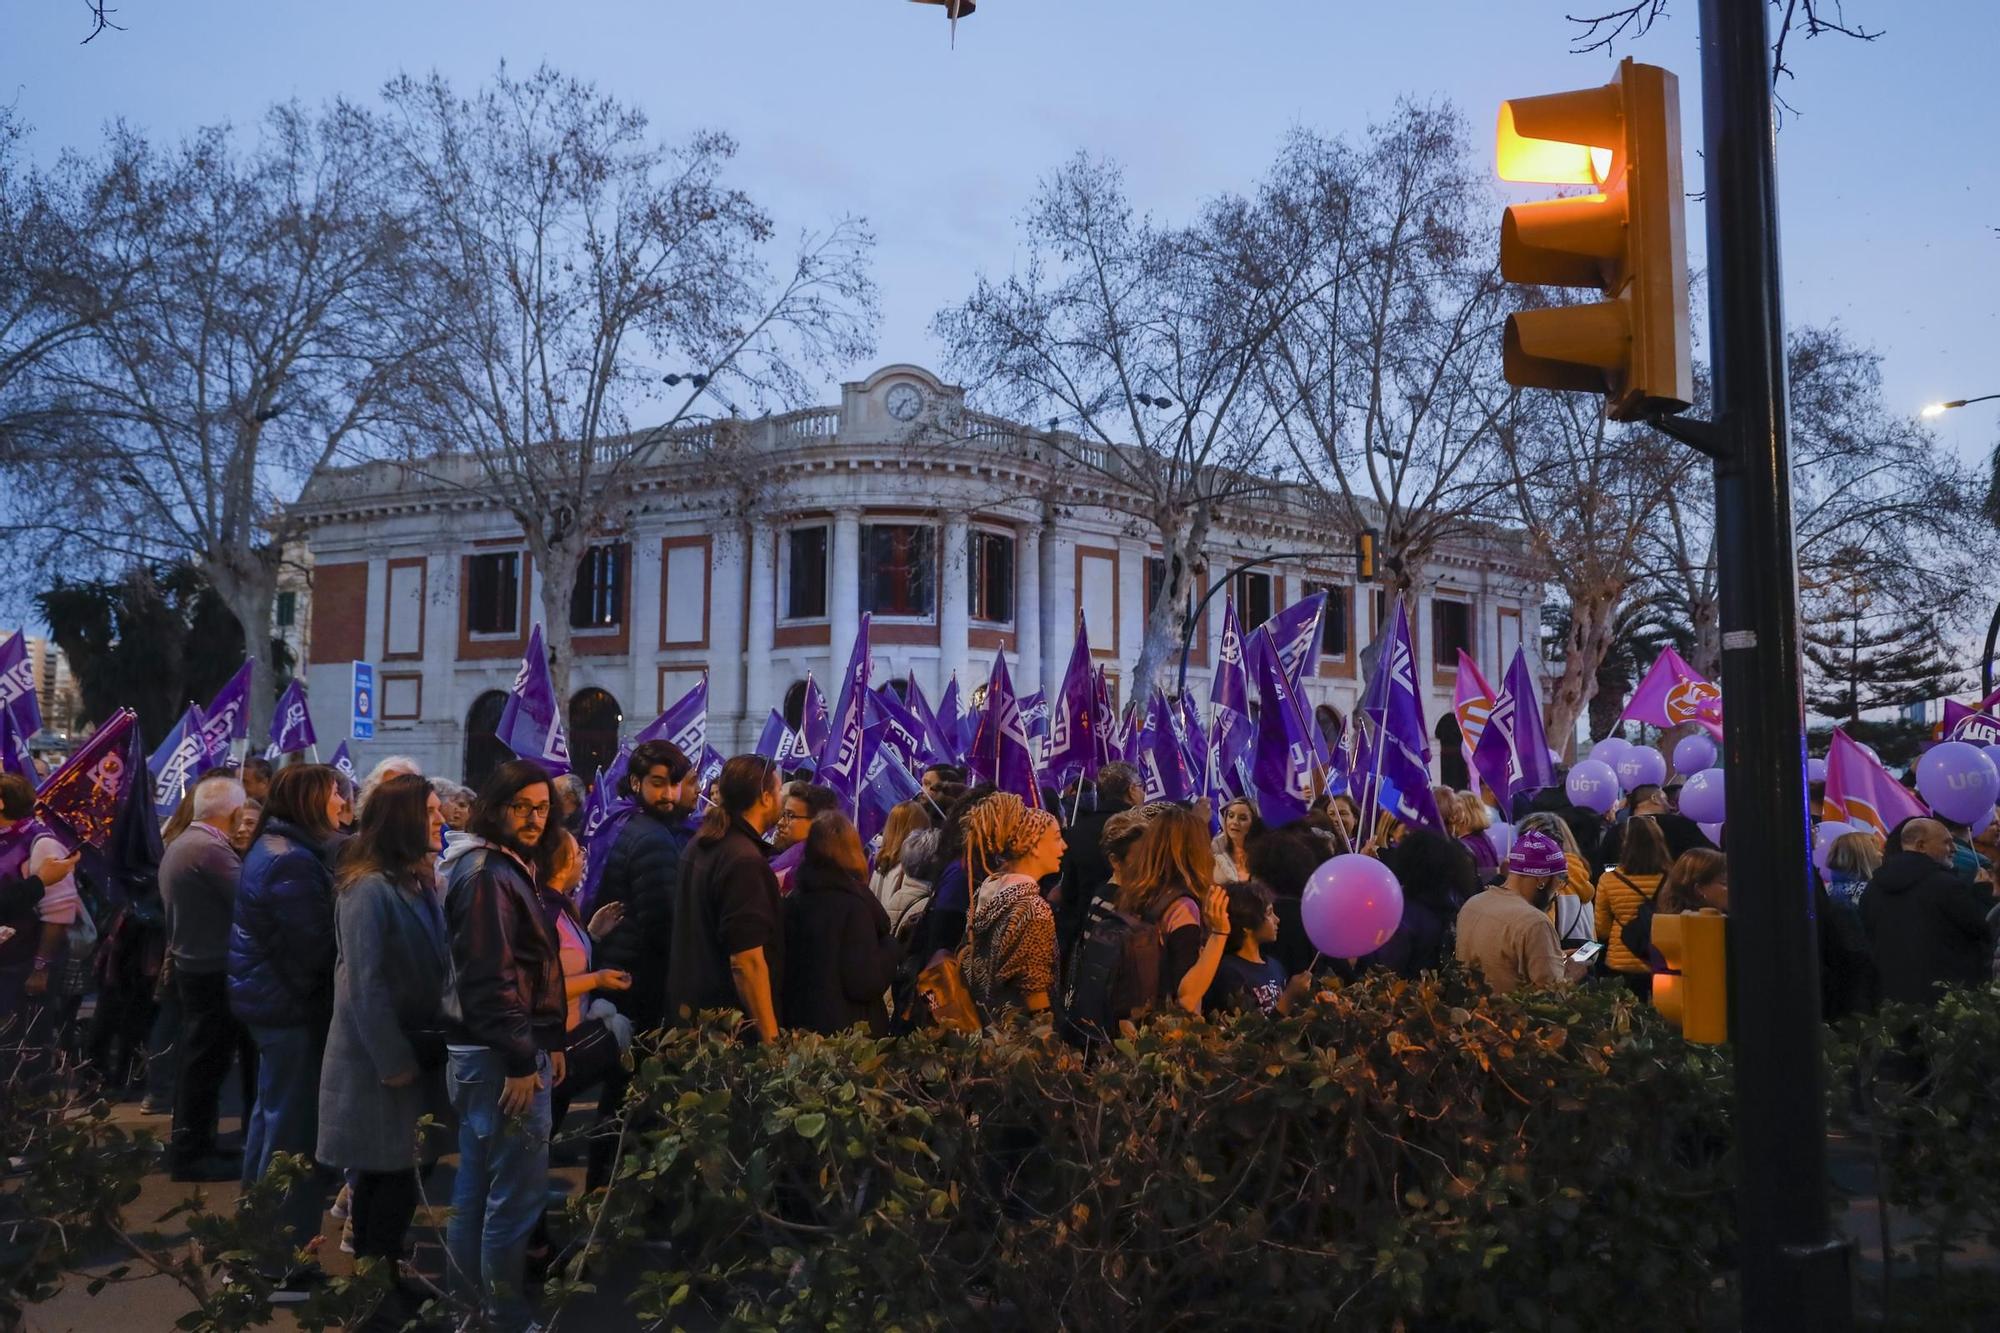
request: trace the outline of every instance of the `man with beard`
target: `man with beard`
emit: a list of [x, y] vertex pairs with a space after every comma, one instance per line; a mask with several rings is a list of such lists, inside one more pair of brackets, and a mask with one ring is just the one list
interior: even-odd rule
[[667, 962], [671, 954], [674, 901], [683, 846], [684, 798], [694, 784], [693, 766], [686, 754], [668, 740], [650, 740], [633, 749], [622, 783], [623, 793], [639, 807], [618, 831], [607, 857], [594, 902], [598, 910], [618, 903], [623, 920], [598, 946], [595, 963], [631, 974], [633, 988], [612, 998], [640, 1032], [660, 1026], [665, 1015]]
[[1576, 981], [1587, 972], [1587, 964], [1567, 961], [1546, 910], [1552, 895], [1569, 870], [1561, 845], [1543, 833], [1529, 832], [1519, 835], [1507, 859], [1505, 880], [1474, 895], [1457, 915], [1456, 956], [1460, 962], [1478, 969], [1495, 992], [1507, 992], [1523, 985], [1545, 986]]
[[564, 1076], [566, 997], [557, 936], [537, 897], [536, 883], [548, 876], [557, 846], [551, 834], [553, 789], [547, 772], [529, 760], [511, 760], [496, 769], [472, 807], [466, 831], [451, 834], [439, 868], [446, 877], [445, 914], [453, 972], [444, 997], [451, 1100], [460, 1120], [460, 1160], [447, 1239], [453, 1287], [463, 1299], [479, 1306], [498, 1333], [520, 1333], [532, 1324], [524, 1273], [527, 1243], [546, 1205], [552, 1089]]

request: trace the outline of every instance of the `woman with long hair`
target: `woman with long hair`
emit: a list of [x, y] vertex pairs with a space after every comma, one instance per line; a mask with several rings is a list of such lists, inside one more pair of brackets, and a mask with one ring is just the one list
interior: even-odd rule
[[1440, 811], [1445, 820], [1449, 834], [1463, 845], [1472, 857], [1477, 878], [1483, 884], [1490, 881], [1498, 873], [1502, 859], [1498, 848], [1487, 831], [1492, 825], [1492, 813], [1482, 800], [1474, 793], [1439, 787], [1434, 789]]
[[828, 1034], [863, 1024], [876, 1037], [887, 1034], [888, 1014], [885, 998], [901, 955], [887, 912], [866, 886], [867, 861], [856, 828], [842, 813], [835, 811], [820, 814], [811, 823], [786, 913], [787, 963], [783, 1009], [788, 1026]]
[[1026, 808], [1012, 793], [994, 793], [967, 810], [964, 823], [966, 876], [976, 887], [961, 961], [966, 985], [989, 1019], [1008, 1009], [1048, 1010], [1057, 975], [1054, 914], [1040, 892], [1040, 881], [1058, 872], [1066, 845], [1056, 818], [1046, 811]]
[[[242, 1180], [246, 1188], [262, 1176], [277, 1152], [311, 1156], [318, 1137], [319, 1080], [334, 992], [335, 958], [332, 855], [336, 841], [337, 789], [332, 768], [310, 763], [287, 768], [274, 775], [243, 861], [234, 906], [227, 965], [230, 1008], [247, 1028], [258, 1049], [257, 1093], [246, 1124]], [[320, 1233], [321, 1190], [309, 1180], [290, 1190], [278, 1218], [293, 1249]]]
[[1226, 948], [1229, 933], [1228, 896], [1215, 882], [1215, 858], [1204, 820], [1190, 810], [1172, 807], [1159, 811], [1137, 843], [1121, 883], [1116, 904], [1119, 910], [1157, 930], [1161, 944], [1160, 997], [1197, 1016]]
[[1635, 955], [1622, 937], [1624, 928], [1647, 906], [1654, 905], [1670, 865], [1665, 840], [1654, 818], [1637, 815], [1628, 820], [1621, 845], [1619, 864], [1609, 867], [1598, 880], [1595, 901], [1595, 926], [1597, 938], [1607, 946], [1603, 957], [1607, 968], [1619, 976], [1642, 999], [1651, 997], [1651, 958]]
[[1263, 824], [1253, 803], [1246, 796], [1239, 796], [1227, 801], [1220, 813], [1221, 830], [1212, 841], [1212, 849], [1215, 860], [1217, 883], [1224, 885], [1246, 881], [1251, 878], [1248, 866], [1248, 841], [1263, 832]]
[[892, 933], [906, 939], [904, 926], [913, 926], [930, 894], [931, 884], [913, 869], [905, 854], [913, 835], [931, 828], [926, 802], [920, 799], [900, 802], [891, 809], [881, 835], [869, 887], [887, 915]]
[[1662, 914], [1677, 914], [1707, 911], [1727, 916], [1729, 904], [1728, 863], [1724, 853], [1706, 848], [1691, 848], [1673, 862], [1659, 891], [1656, 911]]
[[[351, 1214], [356, 1258], [397, 1264], [418, 1202], [418, 1126], [446, 1059], [440, 1007], [449, 971], [449, 943], [443, 912], [432, 882], [432, 855], [443, 823], [439, 802], [424, 778], [409, 773], [384, 780], [372, 791], [356, 833], [341, 848], [336, 864], [334, 934], [337, 947], [332, 1013], [319, 1089], [317, 1156], [323, 1163], [355, 1172]], [[374, 1316], [375, 1327], [400, 1328], [421, 1307], [423, 1293], [396, 1284]]]

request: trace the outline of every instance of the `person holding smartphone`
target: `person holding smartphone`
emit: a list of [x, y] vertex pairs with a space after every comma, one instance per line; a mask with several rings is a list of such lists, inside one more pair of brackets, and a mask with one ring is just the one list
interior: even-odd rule
[[1571, 984], [1586, 974], [1590, 959], [1565, 955], [1546, 911], [1552, 896], [1569, 869], [1562, 847], [1545, 833], [1522, 832], [1506, 859], [1504, 881], [1477, 893], [1458, 913], [1456, 955], [1461, 963], [1477, 969], [1495, 991], [1510, 991], [1525, 985], [1546, 986]]

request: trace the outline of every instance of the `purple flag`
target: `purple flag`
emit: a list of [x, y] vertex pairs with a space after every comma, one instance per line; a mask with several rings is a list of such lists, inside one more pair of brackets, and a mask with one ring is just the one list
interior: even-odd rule
[[1033, 751], [1005, 663], [1004, 649], [996, 652], [980, 718], [968, 758], [974, 780], [993, 783], [999, 790], [1013, 793], [1033, 808], [1040, 808], [1040, 794], [1033, 763]]
[[1116, 761], [1125, 761], [1130, 735], [1130, 728], [1113, 705], [1109, 680], [1105, 669], [1100, 666], [1095, 675], [1096, 716], [1094, 720], [1093, 744], [1096, 752], [1096, 767], [1100, 769], [1106, 764]]
[[39, 786], [39, 780], [33, 765], [28, 738], [18, 730], [14, 712], [0, 707], [0, 769], [23, 776], [33, 786]]
[[32, 664], [27, 657], [25, 631], [16, 633], [0, 645], [0, 705], [12, 718], [16, 729], [23, 738], [30, 738], [43, 727]]
[[570, 758], [558, 703], [555, 697], [541, 627], [538, 623], [531, 630], [527, 647], [496, 730], [496, 738], [516, 755], [538, 762], [554, 776], [570, 772]]
[[1633, 694], [1618, 721], [1638, 721], [1663, 728], [1669, 728], [1691, 722], [1697, 723], [1719, 738], [1722, 714], [1721, 690], [1692, 669], [1672, 647], [1663, 649]]
[[157, 815], [163, 819], [171, 815], [188, 787], [218, 762], [208, 747], [205, 732], [205, 718], [199, 706], [191, 704], [154, 753], [148, 758], [148, 767], [152, 780], [152, 798]]
[[1046, 737], [1048, 722], [1048, 706], [1044, 691], [1020, 697], [1020, 704], [1024, 726], [1030, 736], [1038, 741]]
[[1287, 686], [1296, 696], [1305, 677], [1317, 672], [1322, 641], [1322, 625], [1328, 593], [1321, 591], [1293, 604], [1273, 616], [1259, 629], [1267, 638], [1285, 672]]
[[963, 763], [965, 757], [964, 724], [965, 720], [958, 679], [954, 671], [942, 694], [934, 716], [938, 729], [947, 746], [954, 763]]
[[1060, 686], [1051, 704], [1046, 745], [1043, 756], [1043, 769], [1058, 787], [1064, 787], [1080, 777], [1094, 775], [1099, 765], [1095, 736], [1096, 700], [1087, 627], [1080, 615], [1075, 642]]
[[707, 743], [708, 679], [705, 671], [700, 680], [653, 722], [634, 736], [632, 746], [651, 740], [663, 739], [672, 742], [693, 763], [697, 762]]
[[1503, 811], [1512, 811], [1514, 797], [1556, 785], [1533, 678], [1523, 650], [1517, 649], [1472, 756], [1480, 775], [1495, 794]]
[[253, 660], [246, 660], [218, 692], [202, 712], [205, 740], [210, 752], [219, 756], [226, 755], [232, 742], [246, 738], [248, 734]]
[[787, 726], [782, 715], [776, 709], [772, 709], [753, 751], [768, 759], [781, 770], [789, 768], [806, 755], [803, 737]]
[[1184, 755], [1164, 693], [1155, 687], [1149, 700], [1148, 719], [1138, 760], [1146, 799], [1179, 802], [1190, 800], [1194, 794], [1186, 767]]
[[1947, 699], [1944, 704], [1941, 736], [1945, 741], [1963, 741], [1988, 746], [2000, 743], [2000, 719], [1991, 714], [1976, 711], [1955, 700]]
[[937, 717], [913, 672], [906, 679], [907, 693], [905, 701], [909, 712], [919, 722], [919, 733], [924, 739], [926, 752], [933, 762], [955, 763], [958, 757], [955, 747], [946, 735]]
[[808, 671], [804, 695], [800, 730], [808, 748], [808, 753], [816, 767], [825, 761], [825, 750], [832, 727], [827, 705], [816, 681]]
[[347, 778], [349, 782], [358, 786], [360, 779], [352, 761], [347, 742], [343, 740], [338, 746], [328, 764]]
[[1280, 825], [1305, 817], [1314, 801], [1312, 746], [1298, 723], [1298, 712], [1291, 704], [1282, 667], [1271, 654], [1256, 659], [1260, 700], [1250, 777], [1260, 813], [1267, 824]]
[[1254, 727], [1249, 714], [1245, 643], [1232, 598], [1226, 600], [1224, 621], [1215, 674], [1211, 682], [1208, 763], [1214, 770], [1214, 784], [1220, 792], [1231, 797], [1248, 794], [1245, 775], [1250, 764]]
[[[1359, 800], [1368, 819], [1375, 810], [1387, 811], [1406, 824], [1443, 830], [1428, 777], [1428, 741], [1416, 679], [1416, 658], [1410, 636], [1406, 605], [1398, 598], [1374, 672], [1369, 678], [1357, 716], [1357, 728], [1362, 732], [1352, 779], [1361, 785]], [[1394, 801], [1384, 800], [1393, 791]]]
[[583, 812], [582, 835], [585, 851], [585, 872], [579, 893], [580, 908], [586, 920], [596, 905], [596, 896], [611, 853], [624, 826], [639, 808], [638, 803], [620, 793], [618, 783], [613, 774], [615, 764], [600, 771], [593, 782]]
[[866, 770], [865, 731], [869, 695], [870, 615], [863, 614], [833, 713], [826, 748], [820, 752], [816, 768], [816, 781], [836, 791], [843, 809], [851, 818], [857, 814], [857, 800]]
[[871, 691], [867, 718], [871, 725], [880, 720], [884, 725], [883, 736], [910, 769], [919, 771], [918, 764], [938, 761], [922, 723], [905, 705], [892, 686], [884, 685]]
[[143, 793], [149, 804], [151, 787], [140, 750], [136, 713], [122, 707], [51, 774], [38, 795], [37, 807], [51, 825], [76, 844], [105, 848], [128, 792]]
[[857, 832], [872, 858], [890, 811], [900, 802], [921, 797], [921, 786], [899, 754], [891, 734], [896, 725], [885, 717], [869, 726], [868, 748], [870, 757], [858, 800]]
[[316, 743], [316, 735], [311, 720], [305, 692], [300, 680], [295, 676], [287, 685], [279, 700], [271, 722], [269, 738], [278, 754], [301, 751]]

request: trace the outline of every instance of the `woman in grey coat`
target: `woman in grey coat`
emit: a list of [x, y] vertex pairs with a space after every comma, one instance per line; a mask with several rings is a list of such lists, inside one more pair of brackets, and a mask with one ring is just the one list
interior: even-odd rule
[[428, 1084], [440, 1080], [443, 1050], [438, 1007], [448, 978], [449, 950], [442, 910], [432, 886], [431, 858], [442, 824], [440, 802], [423, 777], [407, 774], [386, 780], [371, 793], [356, 833], [341, 850], [336, 877], [335, 927], [338, 949], [333, 1012], [320, 1084], [318, 1157], [322, 1162], [356, 1172], [351, 1211], [356, 1256], [398, 1261], [417, 1202], [418, 1123], [429, 1101]]

